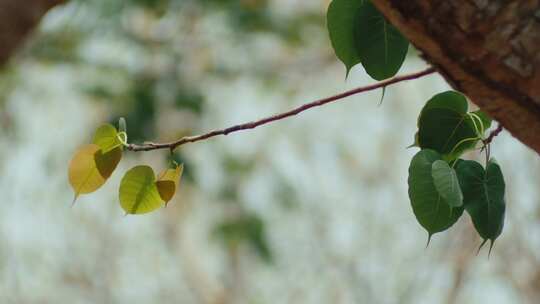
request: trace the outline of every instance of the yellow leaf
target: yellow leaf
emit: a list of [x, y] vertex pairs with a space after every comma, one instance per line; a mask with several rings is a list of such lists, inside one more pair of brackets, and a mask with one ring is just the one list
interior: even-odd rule
[[164, 200], [166, 205], [171, 200], [175, 193], [180, 181], [183, 171], [183, 163], [174, 169], [168, 169], [164, 171], [160, 174], [156, 183], [160, 196]]
[[94, 144], [90, 144], [82, 147], [76, 152], [69, 165], [68, 173], [69, 181], [75, 193], [74, 202], [79, 195], [94, 192], [104, 184], [106, 180], [113, 172], [121, 157], [121, 150], [118, 148], [102, 155], [100, 147]]

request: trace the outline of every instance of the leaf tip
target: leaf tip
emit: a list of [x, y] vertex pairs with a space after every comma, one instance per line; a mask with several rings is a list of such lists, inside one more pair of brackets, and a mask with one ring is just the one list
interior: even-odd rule
[[476, 255], [478, 255], [482, 247], [484, 246], [488, 239], [484, 239], [482, 243], [480, 245], [477, 251]]
[[345, 65], [347, 66], [345, 66], [346, 68], [345, 79], [343, 80], [347, 81], [351, 70], [352, 68], [352, 66]]
[[488, 255], [488, 261], [489, 259], [491, 254], [495, 241], [496, 240], [491, 239], [490, 241], [490, 245]]
[[384, 100], [386, 90], [386, 86], [385, 86], [383, 87], [382, 88], [382, 93], [381, 98], [379, 102], [378, 106], [379, 108], [382, 104]]
[[79, 195], [80, 194], [76, 193], [75, 192], [74, 197], [71, 203], [71, 208], [73, 208]]
[[425, 249], [427, 249], [429, 247], [433, 234], [430, 232], [428, 235], [428, 237]]

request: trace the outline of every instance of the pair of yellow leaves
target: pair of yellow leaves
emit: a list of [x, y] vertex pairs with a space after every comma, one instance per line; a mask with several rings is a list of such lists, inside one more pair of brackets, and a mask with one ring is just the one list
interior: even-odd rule
[[[85, 194], [93, 192], [100, 188], [112, 174], [120, 161], [122, 156], [123, 143], [121, 138], [125, 141], [125, 133], [118, 133], [115, 127], [109, 124], [99, 127], [93, 139], [93, 144], [85, 145], [78, 150], [71, 161], [68, 169], [69, 181], [75, 193], [74, 203], [80, 194]], [[127, 214], [141, 214], [150, 212], [168, 203], [174, 195], [183, 171], [183, 165], [178, 165], [173, 169], [168, 169], [164, 171], [156, 178], [152, 169], [147, 166], [137, 166], [128, 171], [123, 178], [120, 185], [120, 205]]]

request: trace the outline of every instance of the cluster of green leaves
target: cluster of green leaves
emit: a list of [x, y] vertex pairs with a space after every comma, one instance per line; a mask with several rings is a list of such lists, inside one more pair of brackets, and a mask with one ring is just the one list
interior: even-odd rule
[[[92, 144], [84, 145], [76, 152], [69, 165], [68, 174], [70, 183], [75, 193], [74, 204], [79, 195], [91, 193], [99, 189], [113, 173], [121, 159], [124, 146], [127, 146], [127, 134], [125, 130], [125, 121], [120, 119], [120, 133], [113, 125], [105, 124], [97, 129]], [[156, 177], [151, 167], [147, 166], [137, 166], [127, 171], [120, 183], [119, 194], [120, 205], [127, 214], [144, 214], [155, 210], [167, 204], [173, 198], [180, 181], [184, 166], [173, 162], [173, 168], [168, 168]]]
[[479, 162], [458, 158], [465, 152], [475, 148], [479, 143], [484, 143], [485, 134], [491, 123], [491, 119], [481, 111], [468, 112], [468, 103], [465, 97], [457, 92], [449, 91], [436, 95], [427, 102], [420, 114], [418, 121], [418, 130], [414, 144], [422, 149], [413, 157], [409, 169], [409, 195], [413, 211], [418, 221], [429, 233], [428, 243], [432, 235], [448, 229], [458, 220], [465, 209], [470, 216], [475, 228], [484, 241], [490, 240], [492, 246], [497, 237], [501, 234], [504, 222], [505, 208], [505, 184], [501, 169], [494, 159], [490, 159], [487, 152], [486, 170]]
[[393, 26], [383, 16], [369, 0], [333, 0], [328, 8], [327, 17], [327, 24], [332, 45], [337, 56], [344, 64], [348, 74], [355, 65], [361, 63], [367, 72], [373, 79], [380, 80], [392, 77], [398, 72], [406, 57], [409, 45], [408, 40]]
[[[486, 152], [486, 170], [479, 162], [459, 159], [463, 153], [474, 148], [480, 143], [485, 143], [486, 131], [491, 127], [491, 120], [483, 111], [468, 112], [468, 102], [462, 94], [452, 91], [448, 91], [435, 96], [426, 103], [418, 118], [418, 131], [413, 145], [422, 148], [412, 159], [409, 170], [409, 195], [414, 213], [418, 221], [428, 232], [428, 244], [432, 235], [450, 228], [461, 216], [465, 209], [471, 216], [474, 226], [485, 242], [490, 239], [492, 247], [496, 238], [501, 234], [504, 221], [505, 207], [505, 183], [499, 166], [494, 159], [489, 159], [489, 148]], [[333, 0], [328, 8], [327, 23], [331, 42], [337, 56], [345, 65], [347, 75], [355, 65], [360, 63], [371, 77], [376, 80], [382, 80], [395, 76], [406, 58], [409, 42], [396, 28], [391, 25], [369, 0]]]

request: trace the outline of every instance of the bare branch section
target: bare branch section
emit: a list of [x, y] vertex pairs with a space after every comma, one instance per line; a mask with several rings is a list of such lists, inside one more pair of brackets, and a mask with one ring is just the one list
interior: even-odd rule
[[305, 104], [286, 112], [278, 114], [255, 121], [244, 123], [220, 130], [216, 130], [200, 135], [184, 137], [176, 141], [167, 143], [146, 143], [142, 145], [130, 144], [127, 149], [133, 151], [147, 151], [161, 149], [168, 149], [172, 151], [178, 147], [185, 144], [204, 140], [221, 135], [227, 135], [231, 133], [246, 130], [257, 128], [257, 127], [297, 115], [309, 109], [344, 99], [353, 95], [386, 87], [400, 82], [417, 79], [436, 72], [436, 68], [431, 68], [418, 72], [397, 77], [391, 79], [367, 86], [361, 87], [332, 96]]
[[13, 54], [18, 47], [25, 41], [25, 39], [38, 24], [41, 19], [49, 9], [57, 5], [65, 2], [65, 0], [0, 0], [0, 66], [4, 65]]

